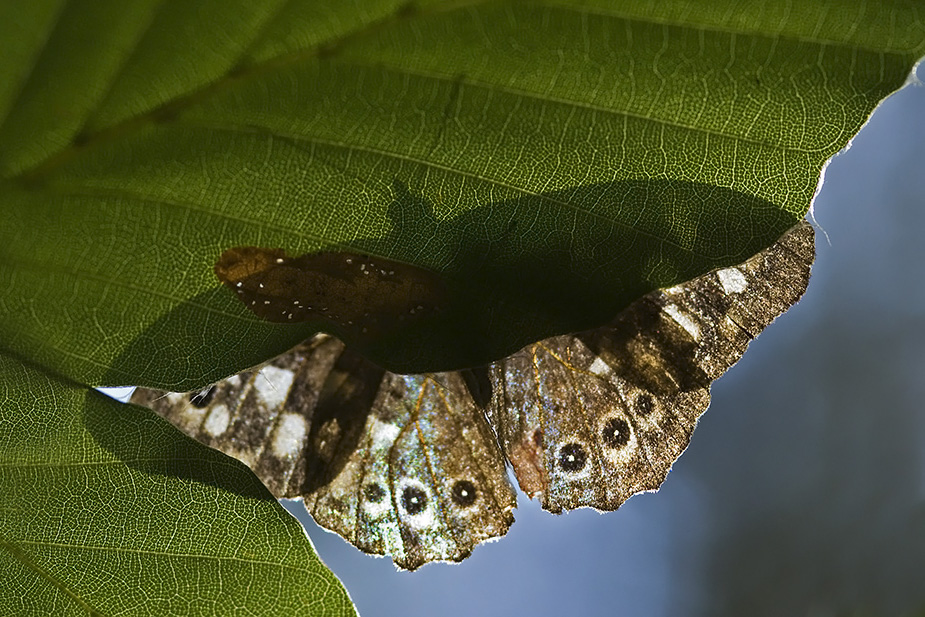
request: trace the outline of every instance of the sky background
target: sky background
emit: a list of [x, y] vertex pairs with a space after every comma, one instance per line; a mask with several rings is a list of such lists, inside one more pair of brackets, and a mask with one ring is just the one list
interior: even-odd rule
[[700, 422], [691, 444], [658, 493], [635, 496], [617, 512], [602, 515], [586, 509], [555, 517], [520, 495], [515, 524], [501, 541], [478, 547], [462, 565], [434, 564], [413, 573], [397, 572], [390, 560], [371, 558], [313, 524], [301, 508], [289, 505], [301, 518], [321, 556], [344, 583], [363, 617], [458, 615], [607, 616], [830, 615], [854, 612], [897, 616], [925, 609], [925, 290], [925, 87], [912, 85], [883, 103], [849, 149], [833, 159], [814, 205], [815, 219], [828, 236], [817, 233], [818, 256], [806, 297], [753, 343], [743, 360], [713, 386], [713, 404]]

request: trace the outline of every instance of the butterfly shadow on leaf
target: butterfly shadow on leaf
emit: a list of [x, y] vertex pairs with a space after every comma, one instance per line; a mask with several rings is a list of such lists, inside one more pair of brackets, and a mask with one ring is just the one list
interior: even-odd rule
[[[485, 365], [551, 335], [589, 330], [608, 322], [633, 301], [652, 290], [680, 283], [717, 268], [736, 264], [768, 246], [794, 223], [792, 217], [762, 199], [724, 188], [689, 182], [658, 180], [641, 180], [600, 183], [496, 202], [450, 214], [396, 178], [390, 202], [383, 207], [390, 231], [383, 237], [354, 237], [348, 246], [333, 244], [306, 255], [285, 257], [303, 271], [313, 269], [326, 274], [295, 285], [304, 288], [345, 278], [351, 270], [371, 280], [392, 277], [396, 285], [367, 286], [366, 293], [338, 301], [342, 307], [349, 301], [353, 312], [333, 317], [317, 312], [326, 305], [284, 295], [288, 307], [315, 308], [315, 313], [287, 321], [279, 310], [283, 325], [267, 322], [269, 313], [256, 317], [227, 289], [216, 284], [177, 304], [126, 346], [112, 364], [106, 383], [123, 385], [142, 376], [142, 384], [189, 391], [255, 365], [281, 353], [321, 330], [335, 334], [364, 356], [396, 373], [418, 373]], [[397, 324], [396, 319], [364, 336], [362, 321], [418, 308], [415, 298], [423, 300], [424, 314]], [[213, 280], [212, 268], [228, 246], [206, 253], [207, 261], [186, 266]], [[258, 251], [264, 260], [282, 259], [286, 252], [276, 248], [241, 247]], [[678, 216], [700, 222], [694, 230], [672, 223]], [[313, 292], [320, 298], [330, 293], [343, 295], [343, 284]], [[204, 340], [203, 332], [223, 333]], [[409, 281], [410, 294], [398, 284]], [[405, 305], [393, 299], [404, 293]], [[263, 296], [259, 303], [276, 304]], [[618, 214], [625, 202], [628, 214]]]

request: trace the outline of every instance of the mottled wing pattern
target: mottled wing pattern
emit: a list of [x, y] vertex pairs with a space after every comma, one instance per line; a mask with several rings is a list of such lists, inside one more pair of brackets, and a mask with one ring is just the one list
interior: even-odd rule
[[688, 444], [698, 418], [709, 406], [709, 385], [740, 358], [751, 339], [800, 298], [806, 288], [814, 252], [814, 235], [811, 226], [803, 221], [779, 241], [740, 266], [712, 272], [677, 287], [651, 293], [627, 308], [609, 325], [575, 335], [553, 337], [532, 345], [489, 367], [492, 393], [488, 414], [505, 456], [509, 459], [522, 489], [531, 496], [541, 496], [544, 508], [554, 512], [585, 506], [612, 511], [637, 492], [657, 489]]
[[198, 393], [178, 394], [138, 388], [131, 402], [149, 406], [193, 437], [248, 464], [277, 497], [302, 497], [317, 523], [337, 533], [367, 553], [391, 555], [397, 565], [410, 570], [430, 561], [463, 560], [477, 543], [503, 535], [512, 522], [516, 496], [506, 477], [503, 459], [483, 413], [476, 407], [459, 373], [402, 376], [389, 373], [345, 349], [338, 339], [321, 334], [255, 370], [233, 376]]
[[[343, 345], [334, 337], [318, 336], [262, 366], [230, 377], [201, 391], [189, 393], [169, 393], [151, 389], [137, 388], [131, 402], [150, 407], [192, 437], [248, 464], [277, 497], [299, 496], [305, 479], [306, 460], [310, 454], [306, 444], [320, 393], [343, 349]], [[323, 439], [318, 438], [320, 447], [315, 450], [325, 451]], [[315, 433], [324, 432], [319, 426]]]
[[512, 522], [516, 497], [506, 477], [503, 459], [481, 411], [475, 406], [458, 373], [401, 376], [386, 372], [371, 407], [363, 437], [339, 474], [329, 482], [305, 496], [306, 507], [318, 523], [342, 535], [365, 552], [390, 555], [402, 568], [413, 569], [430, 561], [447, 560], [458, 561], [466, 557], [477, 543], [503, 535]]
[[284, 250], [251, 246], [229, 248], [222, 253], [214, 267], [217, 278], [237, 295], [247, 308], [266, 321], [284, 323], [311, 321], [330, 324], [356, 341], [368, 341], [438, 312], [446, 301], [447, 290], [441, 277], [430, 270], [383, 258], [346, 252], [328, 251], [289, 257]]

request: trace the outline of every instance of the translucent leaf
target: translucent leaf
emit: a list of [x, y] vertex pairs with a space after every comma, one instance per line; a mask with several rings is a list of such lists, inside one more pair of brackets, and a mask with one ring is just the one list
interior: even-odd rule
[[923, 23], [915, 2], [802, 2], [797, 5], [724, 1], [631, 2], [349, 3], [202, 1], [197, 2], [95, 2], [9, 4], [0, 9], [4, 50], [0, 78], [0, 195], [5, 216], [0, 233], [0, 340], [6, 349], [89, 384], [143, 383], [178, 390], [192, 389], [278, 354], [325, 324], [267, 324], [250, 315], [215, 279], [211, 268], [221, 251], [237, 244], [284, 248], [294, 254], [333, 248], [384, 257], [435, 271], [453, 288], [455, 300], [439, 318], [368, 345], [361, 351], [396, 371], [434, 370], [484, 363], [546, 336], [599, 325], [641, 294], [744, 259], [768, 245], [806, 213], [824, 163], [856, 132], [878, 101], [902, 84], [925, 47]]

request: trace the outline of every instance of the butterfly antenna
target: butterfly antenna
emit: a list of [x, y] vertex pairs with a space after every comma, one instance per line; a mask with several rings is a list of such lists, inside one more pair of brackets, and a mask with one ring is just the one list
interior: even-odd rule
[[271, 389], [273, 389], [276, 394], [281, 395], [285, 398], [285, 393], [281, 392], [277, 386], [261, 371], [258, 371], [257, 374], [260, 378], [264, 379], [269, 385]]
[[822, 233], [828, 246], [831, 247], [832, 245], [830, 237], [824, 227], [818, 221], [815, 216], [814, 208], [811, 205], [809, 212], [809, 218], [811, 223], [815, 229]]

